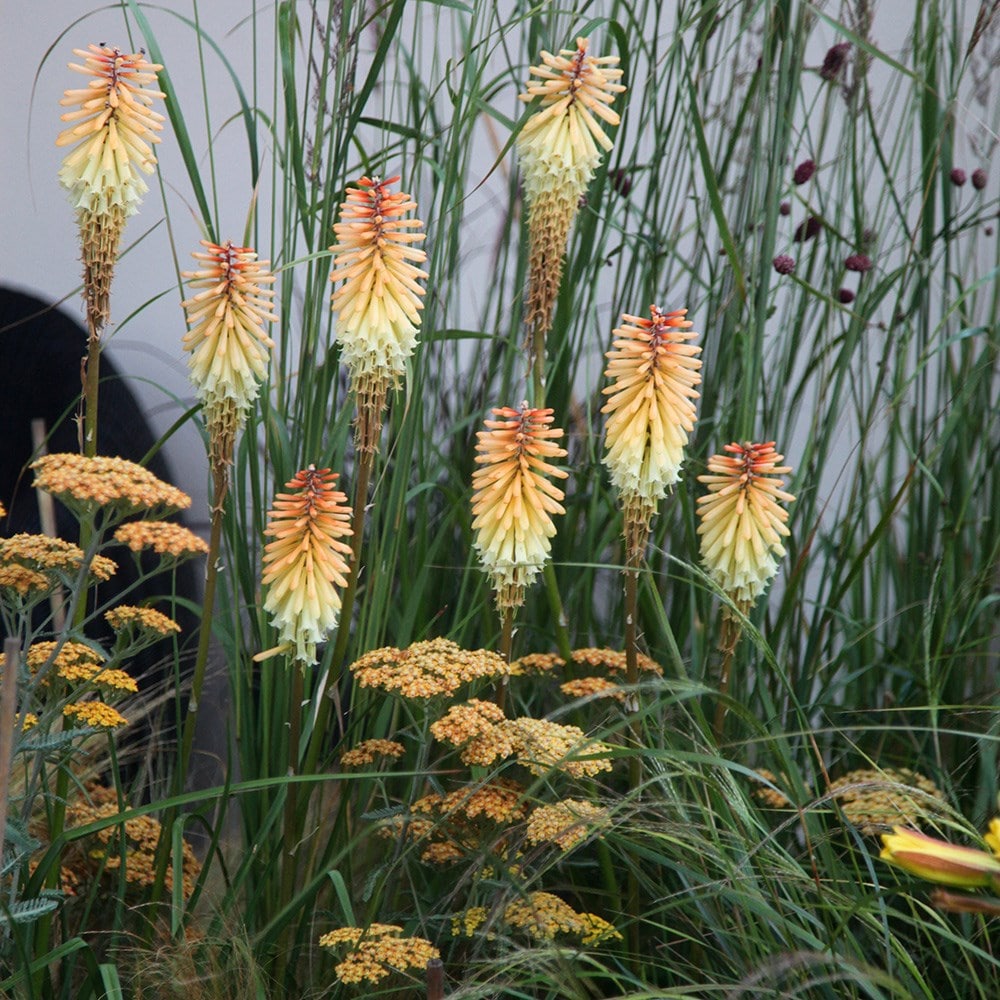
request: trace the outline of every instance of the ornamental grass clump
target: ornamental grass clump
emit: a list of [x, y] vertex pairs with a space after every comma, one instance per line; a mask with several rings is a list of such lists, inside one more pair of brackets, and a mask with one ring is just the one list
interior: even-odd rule
[[530, 67], [530, 74], [539, 79], [529, 80], [519, 100], [529, 103], [538, 100], [538, 109], [526, 120], [518, 135], [517, 144], [528, 211], [529, 243], [529, 274], [525, 310], [528, 346], [536, 372], [544, 369], [544, 346], [559, 289], [569, 231], [588, 186], [604, 152], [610, 151], [613, 145], [600, 122], [617, 127], [621, 117], [609, 108], [615, 97], [627, 88], [618, 82], [624, 71], [615, 68], [620, 59], [615, 56], [594, 57], [588, 53], [589, 39], [579, 37], [575, 49], [560, 50], [557, 56], [543, 50], [541, 54], [542, 65]]

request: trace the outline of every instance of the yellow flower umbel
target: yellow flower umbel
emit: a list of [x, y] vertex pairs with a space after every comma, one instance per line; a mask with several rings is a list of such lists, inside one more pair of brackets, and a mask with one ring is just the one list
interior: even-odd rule
[[282, 646], [273, 652], [294, 648], [296, 659], [305, 666], [316, 663], [316, 646], [337, 623], [342, 601], [336, 587], [346, 587], [351, 549], [342, 539], [352, 535], [350, 507], [345, 506], [347, 497], [335, 488], [336, 474], [310, 466], [285, 484], [290, 493], [278, 493], [264, 533], [275, 539], [265, 546], [262, 583], [270, 589], [264, 607], [272, 616], [272, 624], [278, 629]]
[[163, 116], [151, 110], [154, 100], [166, 96], [152, 87], [162, 66], [148, 63], [143, 52], [125, 53], [114, 47], [90, 45], [87, 50], [75, 49], [73, 53], [84, 60], [83, 64], [69, 63], [69, 68], [92, 78], [85, 88], [66, 91], [60, 105], [77, 108], [63, 115], [62, 120], [71, 124], [57, 137], [57, 146], [75, 146], [64, 159], [59, 178], [69, 192], [77, 214], [81, 237], [85, 293], [91, 336], [97, 337], [108, 319], [110, 288], [121, 235], [127, 216], [134, 214], [148, 187], [142, 175], [153, 174], [156, 159], [151, 146], [161, 140], [155, 133], [162, 130]]
[[623, 506], [630, 564], [634, 564], [644, 551], [650, 522], [667, 490], [679, 480], [684, 448], [696, 418], [694, 401], [700, 394], [693, 388], [700, 383], [700, 347], [686, 343], [697, 335], [685, 318], [687, 310], [665, 312], [652, 305], [649, 320], [625, 314], [622, 327], [614, 330], [613, 350], [606, 354], [609, 365], [604, 375], [615, 382], [602, 391], [610, 397], [601, 412], [610, 414], [605, 430], [605, 461]]
[[554, 442], [563, 435], [562, 429], [551, 428], [553, 410], [532, 408], [524, 401], [519, 409], [495, 408], [492, 412], [498, 419], [485, 421], [486, 431], [478, 432], [476, 463], [481, 466], [473, 475], [473, 527], [477, 533], [475, 545], [479, 551], [484, 570], [490, 575], [498, 609], [503, 613], [522, 604], [525, 588], [542, 568], [548, 558], [555, 529], [551, 515], [565, 513], [560, 503], [565, 495], [545, 477], [567, 478], [568, 473], [552, 465], [551, 460], [568, 454]]
[[194, 252], [192, 256], [205, 265], [201, 270], [183, 273], [191, 289], [202, 289], [182, 303], [190, 329], [181, 341], [189, 355], [190, 377], [202, 402], [211, 442], [213, 473], [223, 469], [230, 463], [236, 435], [259, 392], [259, 385], [266, 375], [270, 349], [275, 345], [265, 331], [265, 323], [278, 321], [278, 317], [271, 313], [274, 290], [268, 287], [276, 280], [267, 268], [269, 261], [259, 261], [253, 248], [237, 246], [231, 241], [218, 245], [202, 240], [205, 252]]
[[382, 410], [389, 387], [397, 386], [415, 346], [424, 290], [417, 282], [429, 276], [416, 265], [426, 261], [426, 253], [413, 245], [425, 239], [423, 233], [407, 231], [423, 227], [420, 219], [403, 217], [418, 206], [407, 193], [391, 193], [390, 186], [399, 180], [399, 176], [385, 179], [362, 177], [342, 204], [340, 220], [333, 228], [339, 242], [329, 249], [335, 255], [331, 282], [344, 281], [331, 300], [337, 314], [336, 333], [344, 362], [351, 374], [351, 388], [358, 394], [358, 445], [370, 453], [377, 449]]
[[542, 66], [531, 67], [530, 73], [540, 79], [526, 83], [526, 92], [518, 96], [526, 103], [540, 97], [540, 107], [523, 125], [517, 140], [527, 206], [530, 241], [530, 269], [526, 308], [526, 323], [530, 339], [529, 348], [537, 357], [542, 349], [558, 293], [569, 229], [603, 152], [613, 148], [598, 119], [617, 127], [620, 117], [609, 108], [615, 96], [627, 89], [617, 82], [623, 71], [614, 67], [619, 57], [596, 57], [588, 55], [588, 38], [578, 38], [576, 49], [561, 50], [558, 55], [541, 52]]
[[709, 574], [744, 615], [764, 591], [777, 570], [777, 557], [786, 555], [781, 538], [790, 534], [786, 524], [789, 513], [778, 503], [795, 501], [794, 496], [782, 490], [785, 481], [777, 477], [791, 472], [791, 467], [778, 465], [784, 457], [776, 453], [773, 442], [725, 445], [726, 455], [715, 455], [707, 462], [710, 473], [697, 479], [708, 486], [709, 492], [698, 499], [702, 561]]

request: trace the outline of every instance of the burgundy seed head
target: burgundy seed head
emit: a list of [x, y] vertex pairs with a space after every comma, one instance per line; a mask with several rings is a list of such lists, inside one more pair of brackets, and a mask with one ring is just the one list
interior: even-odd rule
[[785, 275], [793, 273], [795, 268], [795, 260], [790, 256], [782, 254], [774, 257], [773, 264], [774, 269], [778, 274]]
[[987, 172], [982, 168], [978, 168], [973, 171], [971, 179], [973, 187], [978, 191], [985, 188], [987, 181]]
[[845, 259], [845, 268], [850, 271], [864, 273], [872, 269], [873, 264], [870, 258], [864, 254], [853, 254]]
[[992, 236], [994, 231], [993, 226], [985, 226], [984, 229], [984, 234], [987, 236]]
[[784, 201], [779, 204], [779, 214], [782, 216], [786, 216], [790, 215], [791, 211], [791, 206], [789, 202]]
[[820, 73], [821, 77], [826, 80], [834, 80], [839, 74], [844, 65], [851, 46], [847, 41], [833, 45], [826, 53]]
[[818, 216], [812, 215], [804, 222], [797, 227], [793, 236], [794, 242], [804, 242], [817, 236], [823, 227], [822, 222]]
[[842, 286], [837, 293], [837, 297], [839, 302], [846, 305], [852, 302], [855, 298], [855, 293], [850, 289]]
[[966, 183], [967, 175], [963, 169], [956, 167], [951, 170], [949, 175], [951, 183], [957, 187], [961, 187]]
[[807, 159], [797, 165], [794, 172], [793, 180], [796, 185], [801, 185], [809, 181], [815, 172], [816, 166], [815, 162], [811, 159]]
[[619, 166], [611, 175], [611, 184], [614, 191], [623, 197], [628, 197], [632, 186], [632, 182], [625, 168]]

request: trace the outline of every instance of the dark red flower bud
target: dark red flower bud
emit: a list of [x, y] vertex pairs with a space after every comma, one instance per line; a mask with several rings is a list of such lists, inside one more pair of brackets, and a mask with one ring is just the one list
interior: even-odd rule
[[956, 167], [951, 170], [949, 175], [951, 183], [957, 187], [961, 187], [966, 183], [967, 175], [963, 169]]
[[846, 258], [845, 263], [845, 268], [850, 271], [864, 273], [872, 269], [873, 264], [870, 258], [864, 254], [853, 254]]
[[793, 273], [795, 268], [795, 261], [791, 256], [785, 255], [779, 255], [773, 258], [773, 267], [778, 274], [785, 275]]
[[846, 305], [852, 302], [855, 298], [855, 293], [850, 289], [842, 286], [837, 293], [837, 297], [839, 302]]
[[619, 167], [611, 173], [611, 184], [614, 191], [623, 197], [628, 197], [632, 186], [632, 182], [625, 168]]
[[987, 172], [982, 168], [978, 168], [973, 171], [971, 179], [973, 187], [978, 191], [985, 188], [987, 181]]
[[791, 206], [789, 202], [784, 201], [779, 204], [779, 214], [782, 216], [786, 216], [790, 215], [791, 211]]
[[796, 185], [802, 185], [809, 181], [813, 175], [816, 169], [816, 163], [811, 159], [807, 159], [798, 164], [794, 170], [793, 180]]
[[794, 242], [804, 242], [817, 236], [823, 227], [821, 219], [817, 216], [813, 215], [797, 227], [793, 236]]
[[849, 42], [842, 42], [831, 47], [826, 53], [820, 73], [821, 77], [826, 80], [834, 80], [839, 74], [844, 65], [851, 46]]

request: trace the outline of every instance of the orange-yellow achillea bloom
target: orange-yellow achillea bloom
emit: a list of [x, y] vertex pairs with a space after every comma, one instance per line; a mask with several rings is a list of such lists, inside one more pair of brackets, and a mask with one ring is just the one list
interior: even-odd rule
[[90, 45], [87, 50], [75, 49], [74, 54], [85, 60], [83, 65], [70, 63], [68, 68], [92, 77], [86, 88], [66, 91], [60, 103], [64, 106], [80, 105], [78, 109], [64, 114], [61, 120], [73, 123], [57, 137], [57, 146], [77, 144], [64, 160], [59, 179], [70, 192], [76, 208], [102, 215], [113, 208], [121, 208], [127, 216], [134, 213], [148, 187], [139, 173], [152, 174], [156, 160], [150, 144], [161, 141], [155, 132], [162, 130], [164, 117], [150, 109], [154, 99], [162, 99], [166, 95], [147, 86], [156, 83], [156, 73], [164, 67], [147, 62], [143, 52], [129, 54], [112, 47]]
[[530, 247], [530, 272], [526, 319], [529, 329], [547, 331], [551, 324], [552, 310], [559, 288], [568, 233], [581, 199], [601, 159], [601, 152], [613, 148], [598, 119], [617, 127], [621, 118], [609, 107], [615, 96], [627, 89], [617, 82], [623, 71], [614, 67], [619, 57], [596, 57], [588, 55], [588, 38], [578, 38], [576, 49], [561, 50], [558, 55], [542, 51], [542, 66], [531, 67], [530, 73], [540, 79], [528, 82], [519, 98], [526, 103], [540, 97], [541, 108], [526, 121], [518, 136], [517, 143], [529, 211]]
[[351, 512], [346, 495], [335, 488], [337, 474], [311, 465], [285, 484], [290, 493], [278, 493], [264, 533], [273, 538], [265, 547], [262, 583], [269, 588], [264, 607], [272, 616], [272, 624], [278, 629], [282, 646], [275, 652], [294, 647], [296, 660], [309, 666], [316, 662], [316, 646], [337, 623], [341, 606], [339, 588], [347, 587], [351, 547], [342, 540], [352, 535]]
[[601, 412], [610, 414], [606, 427], [604, 463], [608, 466], [613, 484], [621, 498], [627, 516], [646, 526], [669, 488], [678, 481], [683, 452], [696, 418], [694, 401], [700, 395], [693, 387], [700, 383], [700, 347], [685, 342], [697, 336], [685, 318], [687, 309], [665, 312], [652, 305], [649, 320], [625, 314], [622, 327], [614, 330], [613, 350], [605, 354], [610, 364], [604, 374], [615, 382], [602, 391], [610, 397]]
[[276, 280], [267, 268], [269, 261], [258, 261], [256, 252], [251, 248], [237, 246], [231, 241], [218, 245], [202, 240], [205, 251], [191, 254], [205, 265], [201, 270], [183, 273], [191, 289], [202, 289], [182, 303], [190, 329], [181, 341], [189, 355], [190, 377], [208, 412], [230, 401], [242, 417], [252, 405], [266, 374], [270, 348], [275, 345], [265, 331], [264, 323], [278, 321], [278, 317], [271, 313], [274, 290], [268, 287]]
[[728, 455], [715, 455], [707, 462], [711, 474], [699, 476], [698, 480], [708, 486], [709, 492], [698, 499], [702, 561], [713, 580], [728, 594], [741, 610], [747, 611], [762, 593], [777, 570], [777, 557], [786, 554], [780, 538], [790, 534], [786, 524], [788, 514], [777, 501], [791, 502], [796, 498], [781, 489], [785, 481], [776, 477], [791, 472], [791, 467], [777, 465], [784, 457], [776, 453], [773, 441], [764, 443], [729, 444], [724, 447]]
[[892, 834], [882, 834], [883, 846], [880, 858], [926, 880], [959, 888], [991, 887], [1000, 891], [1000, 857], [990, 852], [955, 845], [897, 825]]
[[566, 478], [568, 473], [552, 465], [549, 460], [565, 456], [567, 452], [553, 442], [564, 434], [562, 429], [551, 428], [553, 410], [530, 408], [526, 402], [518, 409], [508, 407], [492, 409], [492, 414], [500, 419], [485, 421], [486, 431], [478, 432], [476, 463], [480, 465], [473, 477], [473, 527], [477, 532], [475, 546], [479, 550], [484, 569], [491, 577], [499, 610], [515, 607], [523, 603], [523, 591], [541, 569], [550, 554], [550, 538], [556, 533], [551, 515], [566, 513], [560, 503], [564, 493], [547, 480], [546, 475]]
[[341, 206], [341, 221], [333, 226], [339, 243], [329, 248], [335, 256], [331, 282], [345, 281], [331, 299], [337, 313], [336, 334], [342, 348], [342, 359], [351, 372], [354, 389], [367, 378], [391, 386], [405, 373], [406, 362], [414, 350], [424, 290], [417, 282], [429, 275], [415, 265], [426, 261], [426, 252], [412, 245], [425, 239], [422, 233], [406, 231], [424, 226], [419, 219], [402, 217], [417, 206], [409, 194], [390, 192], [390, 186], [399, 180], [399, 176], [383, 181], [362, 176]]

